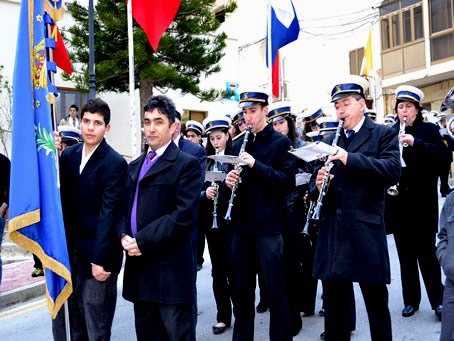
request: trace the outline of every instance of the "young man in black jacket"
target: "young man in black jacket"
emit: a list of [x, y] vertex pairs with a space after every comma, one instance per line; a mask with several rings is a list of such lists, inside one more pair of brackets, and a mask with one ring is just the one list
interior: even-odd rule
[[270, 312], [270, 325], [269, 334], [270, 340], [291, 340], [290, 317], [283, 279], [283, 248], [282, 233], [284, 221], [285, 197], [295, 184], [296, 162], [294, 158], [288, 151], [291, 147], [290, 140], [267, 125], [268, 96], [261, 92], [245, 92], [240, 95], [240, 105], [243, 111], [246, 124], [251, 130], [243, 153], [239, 155], [245, 136], [239, 139], [233, 149], [233, 155], [238, 155], [247, 164], [242, 167], [241, 177], [237, 170], [230, 171], [226, 178], [226, 184], [231, 189], [234, 184], [238, 183], [234, 204], [231, 213], [231, 225], [234, 233], [232, 247], [236, 278], [236, 287], [238, 298], [238, 311], [234, 325], [233, 340], [252, 340], [254, 333], [254, 308], [257, 259], [263, 272], [268, 294], [268, 300]]

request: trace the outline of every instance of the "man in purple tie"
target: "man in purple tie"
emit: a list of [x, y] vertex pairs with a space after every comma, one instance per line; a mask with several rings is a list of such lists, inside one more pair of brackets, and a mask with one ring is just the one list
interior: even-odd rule
[[127, 254], [125, 268], [123, 288], [123, 298], [134, 303], [135, 327], [138, 340], [195, 340], [195, 325], [192, 310], [194, 299], [194, 260], [192, 254], [192, 233], [196, 218], [201, 179], [200, 164], [196, 158], [180, 151], [170, 138], [177, 128], [175, 121], [176, 110], [172, 101], [164, 96], [154, 96], [149, 98], [144, 108], [144, 133], [149, 148], [146, 153], [130, 163], [126, 186], [127, 210], [119, 225], [122, 245]]

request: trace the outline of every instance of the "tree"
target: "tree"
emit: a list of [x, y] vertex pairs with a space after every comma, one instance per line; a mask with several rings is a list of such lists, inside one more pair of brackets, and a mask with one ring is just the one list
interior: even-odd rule
[[[135, 87], [140, 89], [141, 102], [153, 94], [153, 87], [164, 91], [168, 89], [179, 89], [184, 93], [190, 93], [204, 100], [211, 100], [225, 93], [214, 89], [202, 90], [199, 86], [200, 78], [220, 71], [219, 62], [224, 53], [226, 34], [216, 32], [222, 21], [214, 14], [213, 7], [216, 0], [181, 0], [181, 6], [174, 21], [162, 38], [157, 53], [153, 51], [143, 30], [134, 22]], [[97, 87], [98, 91], [125, 92], [129, 90], [128, 67], [128, 49], [126, 0], [99, 0], [95, 9], [95, 63]], [[89, 57], [88, 40], [88, 9], [83, 7], [76, 2], [68, 3], [68, 9], [76, 23], [67, 30], [71, 34], [70, 45], [72, 49], [71, 58], [74, 62], [81, 63], [81, 72], [65, 77], [75, 82], [78, 89], [88, 90], [88, 61]], [[223, 10], [223, 15], [233, 12], [236, 7], [235, 2], [230, 2]]]
[[7, 141], [10, 141], [11, 137], [12, 127], [12, 89], [9, 82], [3, 74], [3, 70], [4, 66], [0, 64], [0, 142], [5, 153], [8, 157], [8, 150], [7, 145], [8, 145]]

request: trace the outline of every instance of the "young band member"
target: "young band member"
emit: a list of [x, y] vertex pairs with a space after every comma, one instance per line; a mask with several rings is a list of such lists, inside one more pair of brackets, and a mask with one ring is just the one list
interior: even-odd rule
[[203, 143], [202, 136], [204, 132], [204, 129], [202, 124], [194, 120], [190, 120], [186, 122], [185, 126], [185, 130], [186, 138], [190, 141], [194, 143], [199, 144], [203, 146]]
[[295, 184], [295, 159], [288, 151], [291, 147], [290, 140], [274, 130], [271, 126], [267, 125], [268, 97], [265, 93], [253, 91], [240, 94], [240, 104], [242, 108], [246, 125], [250, 127], [251, 133], [247, 133], [234, 145], [233, 154], [239, 156], [245, 163], [240, 174], [238, 170], [231, 170], [226, 177], [227, 188], [236, 189], [231, 215], [231, 223], [234, 233], [232, 245], [233, 258], [235, 266], [236, 287], [238, 298], [238, 312], [236, 316], [232, 340], [252, 340], [254, 336], [254, 308], [257, 258], [260, 263], [268, 292], [268, 300], [270, 312], [269, 340], [292, 340], [288, 305], [284, 287], [283, 272], [282, 235], [286, 196]]
[[[314, 262], [314, 275], [323, 281], [323, 296], [325, 307], [325, 324], [326, 340], [350, 340], [351, 329], [350, 294], [353, 282], [359, 283], [367, 309], [372, 340], [383, 341], [392, 340], [391, 321], [388, 305], [388, 293], [386, 284], [390, 282], [390, 269], [383, 212], [385, 191], [391, 185], [398, 181], [400, 169], [398, 144], [396, 132], [384, 126], [375, 124], [363, 114], [366, 108], [365, 91], [368, 85], [366, 80], [358, 76], [351, 76], [343, 82], [335, 85], [331, 92], [332, 101], [335, 105], [337, 116], [340, 122], [338, 140], [335, 153], [328, 157], [326, 164], [333, 163], [330, 174], [325, 163], [319, 161], [310, 183], [312, 198], [323, 204], [320, 210], [318, 242]], [[328, 190], [320, 195], [322, 187]], [[330, 137], [326, 142], [331, 142], [335, 137]], [[330, 179], [329, 186], [325, 187]]]
[[[199, 227], [206, 232], [207, 241], [212, 267], [211, 271], [213, 292], [216, 303], [217, 313], [217, 322], [212, 328], [215, 335], [223, 333], [225, 329], [230, 327], [232, 322], [232, 311], [235, 311], [234, 307], [236, 302], [233, 273], [233, 268], [231, 250], [232, 233], [227, 227], [224, 218], [227, 206], [227, 199], [220, 195], [218, 189], [221, 184], [206, 182], [205, 188], [202, 192], [199, 214]], [[232, 141], [228, 129], [231, 123], [230, 119], [221, 114], [210, 114], [203, 122], [208, 139], [206, 150], [207, 156], [214, 155], [232, 155]], [[217, 171], [226, 173], [231, 170], [232, 166], [227, 163], [221, 163], [208, 158], [207, 167], [207, 171]]]

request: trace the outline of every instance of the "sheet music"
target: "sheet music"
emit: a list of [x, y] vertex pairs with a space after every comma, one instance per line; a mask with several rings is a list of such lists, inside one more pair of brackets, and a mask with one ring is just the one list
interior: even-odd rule
[[245, 165], [248, 163], [246, 162], [237, 156], [227, 155], [211, 155], [206, 157], [212, 159], [221, 163], [225, 163], [234, 164]]
[[295, 175], [296, 179], [296, 186], [301, 186], [299, 185], [307, 184], [309, 181], [311, 177], [311, 173], [299, 173]]
[[290, 150], [289, 152], [299, 158], [307, 162], [310, 162], [336, 153], [337, 149], [336, 148], [321, 141], [317, 141], [317, 142], [309, 144], [299, 148]]
[[215, 181], [216, 182], [220, 182], [224, 181], [225, 177], [226, 177], [226, 173], [222, 171], [206, 171], [205, 174], [205, 181], [207, 182], [211, 182]]

